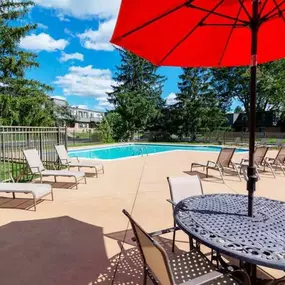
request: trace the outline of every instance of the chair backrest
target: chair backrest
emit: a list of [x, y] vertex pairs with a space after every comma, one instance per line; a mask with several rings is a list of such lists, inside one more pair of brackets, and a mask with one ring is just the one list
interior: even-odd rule
[[134, 220], [126, 210], [123, 210], [123, 213], [129, 218], [136, 240], [144, 262], [151, 272], [155, 277], [160, 284], [167, 285], [174, 285], [174, 280], [169, 262], [167, 255], [165, 251], [158, 242], [157, 242], [140, 227]]
[[217, 159], [216, 165], [217, 164], [222, 167], [229, 167], [230, 164], [235, 151], [235, 148], [222, 148]]
[[45, 168], [36, 149], [30, 149], [26, 150], [23, 150], [24, 155], [29, 167], [32, 174], [36, 174], [40, 172], [45, 170]]
[[282, 163], [284, 163], [285, 161], [285, 146], [281, 146], [275, 159], [276, 160], [277, 160]]
[[169, 186], [170, 191], [171, 199], [175, 204], [179, 203], [182, 200], [187, 198], [187, 197], [199, 195], [203, 195], [203, 190], [202, 186], [201, 181], [198, 175], [192, 175], [194, 176], [173, 177], [169, 177], [167, 178]]
[[61, 163], [62, 164], [69, 164], [67, 163], [71, 160], [70, 159], [68, 155], [68, 153], [64, 145], [56, 145], [55, 148]]
[[256, 147], [254, 154], [254, 160], [257, 165], [262, 165], [263, 162], [268, 151], [269, 147], [265, 146], [259, 146], [261, 147]]

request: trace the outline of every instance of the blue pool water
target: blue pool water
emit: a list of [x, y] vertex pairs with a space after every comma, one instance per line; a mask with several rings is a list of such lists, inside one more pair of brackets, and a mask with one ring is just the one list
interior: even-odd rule
[[[146, 144], [131, 144], [127, 145], [121, 145], [109, 147], [99, 148], [95, 148], [82, 150], [70, 151], [69, 153], [71, 157], [78, 157], [82, 158], [95, 159], [110, 160], [124, 158], [132, 157], [142, 155], [158, 153], [180, 150], [187, 151], [212, 152], [220, 152], [221, 147], [217, 146], [195, 146], [173, 145]], [[237, 149], [236, 152], [244, 152], [247, 150], [241, 149]]]

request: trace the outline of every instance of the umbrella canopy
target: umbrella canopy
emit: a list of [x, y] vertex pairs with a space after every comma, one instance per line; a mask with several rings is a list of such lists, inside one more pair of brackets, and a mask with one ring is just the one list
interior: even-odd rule
[[285, 57], [285, 0], [173, 0], [169, 1], [161, 0], [122, 0], [120, 11], [116, 27], [111, 42], [128, 50], [150, 61], [156, 65], [165, 66], [200, 67], [251, 66], [251, 79], [250, 88], [251, 92], [250, 113], [250, 130], [249, 153], [248, 181], [247, 188], [249, 192], [249, 216], [253, 216], [253, 195], [257, 179], [254, 161], [256, 114], [256, 72], [257, 62], [263, 63]]
[[[252, 0], [174, 0], [170, 1], [160, 0], [123, 0], [118, 20], [111, 42], [133, 52], [157, 65], [170, 66], [195, 67], [243, 66], [251, 64], [251, 50], [252, 36], [251, 29], [253, 18]], [[278, 59], [285, 56], [285, 2], [281, 0], [263, 0], [259, 5], [257, 21], [260, 25], [258, 35], [258, 62], [262, 63]]]

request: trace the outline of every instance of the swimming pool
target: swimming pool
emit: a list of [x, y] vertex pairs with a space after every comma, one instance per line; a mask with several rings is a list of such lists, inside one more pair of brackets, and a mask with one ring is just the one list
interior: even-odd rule
[[[133, 157], [150, 154], [160, 153], [172, 151], [188, 151], [211, 152], [220, 152], [221, 147], [217, 146], [194, 146], [176, 145], [142, 144], [129, 144], [125, 145], [122, 145], [105, 147], [101, 148], [93, 148], [89, 149], [79, 150], [70, 151], [69, 153], [71, 157], [76, 157], [92, 159], [109, 160], [128, 158]], [[245, 152], [248, 150], [242, 149], [237, 149], [236, 152]]]

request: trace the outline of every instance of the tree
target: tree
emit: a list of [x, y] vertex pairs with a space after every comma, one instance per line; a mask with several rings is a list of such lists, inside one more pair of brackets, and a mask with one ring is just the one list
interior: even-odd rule
[[19, 45], [21, 38], [25, 37], [29, 32], [36, 28], [36, 25], [32, 24], [19, 25], [21, 19], [27, 14], [29, 9], [34, 3], [30, 1], [23, 1], [2, 0], [0, 3], [0, 82], [0, 107], [1, 123], [11, 125], [26, 125], [49, 126], [55, 123], [53, 116], [53, 106], [47, 94], [52, 88], [35, 80], [25, 78], [26, 70], [40, 66], [36, 61], [37, 56], [33, 53], [24, 51], [20, 49]]
[[237, 106], [234, 111], [234, 113], [242, 113], [243, 111], [242, 107], [241, 106]]
[[118, 68], [113, 79], [118, 83], [112, 87], [113, 91], [108, 94], [110, 103], [114, 104], [117, 118], [121, 118], [123, 122], [119, 124], [125, 127], [125, 133], [121, 135], [133, 138], [135, 131], [146, 129], [151, 122], [157, 118], [160, 114], [162, 101], [161, 97], [164, 77], [157, 74], [157, 67], [145, 60], [125, 50], [119, 50], [121, 57], [121, 64], [115, 68]]
[[224, 110], [226, 109], [227, 103], [216, 96], [211, 86], [212, 84], [211, 78], [213, 77], [210, 69], [194, 68], [184, 68], [182, 73], [179, 77], [180, 81], [178, 85], [180, 92], [177, 94], [176, 113], [179, 116], [178, 123], [181, 127], [177, 128], [179, 134], [177, 135], [191, 137], [195, 142], [197, 133], [202, 128], [210, 131], [219, 127], [225, 123], [225, 115]]
[[[256, 109], [261, 112], [268, 111], [278, 111], [285, 100], [285, 84], [284, 80], [285, 72], [285, 60], [276, 61], [264, 64], [258, 66], [257, 79], [257, 102]], [[250, 103], [250, 69], [247, 67], [236, 67], [232, 68], [213, 69], [213, 87], [216, 93], [231, 99], [237, 99], [242, 105], [245, 112], [249, 113]]]

